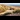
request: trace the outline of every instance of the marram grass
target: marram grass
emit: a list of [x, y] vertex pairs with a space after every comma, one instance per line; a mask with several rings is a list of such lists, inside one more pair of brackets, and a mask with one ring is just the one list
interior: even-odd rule
[[5, 16], [9, 14], [11, 14], [11, 12], [7, 12], [9, 13], [6, 13], [2, 16]]
[[20, 13], [20, 10], [16, 10], [15, 12], [13, 10], [13, 14], [14, 13]]

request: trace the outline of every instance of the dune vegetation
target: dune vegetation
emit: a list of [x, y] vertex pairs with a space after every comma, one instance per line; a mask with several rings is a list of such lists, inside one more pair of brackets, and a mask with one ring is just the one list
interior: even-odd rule
[[20, 10], [15, 10], [17, 11], [13, 11], [13, 13], [20, 13]]

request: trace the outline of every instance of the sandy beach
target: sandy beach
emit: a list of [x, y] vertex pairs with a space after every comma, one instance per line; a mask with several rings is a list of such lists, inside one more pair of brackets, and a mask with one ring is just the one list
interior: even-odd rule
[[5, 15], [8, 16], [20, 16], [20, 13], [17, 14], [16, 12], [15, 14], [13, 13], [12, 13], [13, 11], [14, 10], [7, 10], [7, 12], [11, 12], [11, 14]]

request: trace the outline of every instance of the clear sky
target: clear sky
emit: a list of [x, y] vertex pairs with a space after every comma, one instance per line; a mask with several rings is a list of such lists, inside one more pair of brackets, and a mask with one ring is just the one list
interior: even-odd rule
[[0, 4], [11, 5], [20, 5], [20, 3], [0, 3]]

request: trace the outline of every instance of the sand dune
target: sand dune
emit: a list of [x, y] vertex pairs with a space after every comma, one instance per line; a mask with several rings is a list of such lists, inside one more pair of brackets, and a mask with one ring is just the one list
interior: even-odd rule
[[[8, 12], [12, 12], [11, 13], [16, 10], [19, 9], [20, 9], [20, 7], [12, 6], [6, 6], [5, 8], [8, 10], [4, 11], [6, 12], [0, 13], [0, 15], [4, 14]], [[10, 10], [10, 8], [14, 8], [14, 10]], [[15, 14], [10, 14], [13, 15]], [[9, 9], [7, 9], [7, 8], [8, 8]]]

